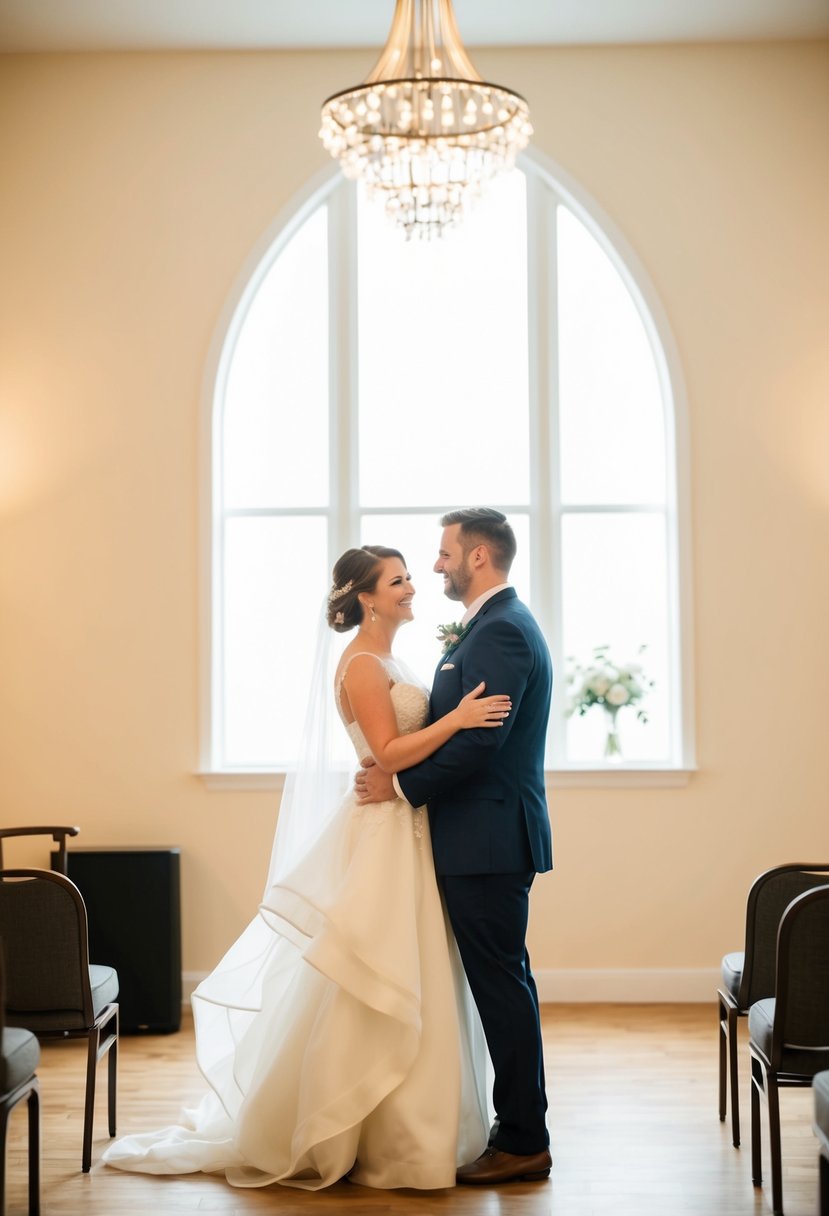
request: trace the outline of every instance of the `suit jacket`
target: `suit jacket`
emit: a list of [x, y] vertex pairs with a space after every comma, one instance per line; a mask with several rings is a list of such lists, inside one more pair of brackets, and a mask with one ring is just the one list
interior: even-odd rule
[[552, 868], [552, 844], [544, 781], [544, 751], [552, 688], [552, 667], [547, 645], [532, 614], [510, 586], [487, 600], [457, 647], [443, 656], [435, 675], [430, 703], [432, 721], [454, 708], [462, 697], [484, 679], [487, 694], [504, 693], [512, 698], [512, 711], [502, 727], [461, 730], [426, 760], [397, 774], [400, 786], [412, 806], [428, 804], [435, 865], [438, 874], [460, 874], [542, 872]]

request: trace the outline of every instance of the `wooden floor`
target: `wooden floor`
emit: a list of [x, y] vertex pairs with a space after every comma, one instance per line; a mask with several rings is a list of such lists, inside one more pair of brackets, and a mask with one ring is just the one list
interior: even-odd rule
[[[343, 1183], [314, 1195], [279, 1186], [247, 1191], [231, 1188], [221, 1177], [201, 1175], [161, 1178], [127, 1175], [99, 1163], [106, 1142], [105, 1065], [100, 1070], [93, 1170], [86, 1176], [80, 1171], [85, 1044], [44, 1045], [39, 1073], [42, 1098], [42, 1211], [49, 1216], [172, 1216], [197, 1213], [239, 1214], [277, 1212], [287, 1216], [377, 1216], [384, 1213], [510, 1216], [759, 1216], [770, 1210], [767, 1197], [751, 1185], [747, 1052], [743, 1056], [743, 1148], [732, 1149], [728, 1127], [719, 1123], [716, 1108], [717, 1017], [712, 1006], [546, 1006], [543, 1014], [554, 1166], [550, 1181], [495, 1188], [381, 1192]], [[205, 1088], [193, 1061], [192, 1023], [188, 1021], [179, 1035], [123, 1038], [119, 1080], [119, 1132], [146, 1130], [175, 1121], [180, 1105], [194, 1102]], [[783, 1116], [784, 1202], [786, 1216], [815, 1216], [817, 1209], [817, 1145], [811, 1130], [812, 1091], [787, 1090], [780, 1095]], [[11, 1116], [7, 1166], [7, 1216], [26, 1213], [25, 1106]], [[768, 1163], [767, 1129], [763, 1126], [764, 1161]]]

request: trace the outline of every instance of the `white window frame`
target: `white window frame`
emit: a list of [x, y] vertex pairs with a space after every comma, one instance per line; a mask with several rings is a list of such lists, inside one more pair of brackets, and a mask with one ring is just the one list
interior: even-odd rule
[[[685, 785], [695, 769], [690, 510], [690, 449], [684, 380], [673, 335], [651, 279], [621, 233], [587, 193], [550, 159], [532, 148], [519, 159], [527, 179], [528, 231], [528, 288], [530, 421], [535, 438], [531, 445], [530, 496], [532, 602], [549, 641], [556, 673], [552, 720], [562, 722], [565, 692], [563, 642], [553, 623], [561, 618], [562, 589], [558, 562], [550, 564], [543, 555], [560, 552], [561, 517], [567, 512], [656, 510], [666, 518], [670, 636], [672, 752], [678, 763], [556, 763], [547, 775], [550, 787], [665, 787]], [[273, 222], [240, 271], [217, 326], [206, 364], [203, 398], [200, 470], [201, 624], [201, 749], [199, 773], [214, 788], [282, 789], [283, 771], [219, 768], [214, 758], [221, 753], [223, 531], [221, 447], [222, 415], [228, 372], [237, 337], [251, 302], [279, 252], [318, 206], [328, 203], [329, 246], [339, 252], [329, 257], [330, 425], [330, 506], [322, 508], [278, 509], [269, 514], [327, 515], [329, 553], [341, 553], [358, 533], [362, 514], [387, 513], [389, 508], [361, 509], [357, 497], [357, 276], [343, 271], [356, 264], [356, 194], [333, 165], [319, 173]], [[558, 477], [551, 476], [558, 425], [555, 202], [566, 205], [599, 242], [624, 280], [643, 322], [656, 364], [665, 414], [666, 506], [602, 504], [564, 508], [558, 494]], [[394, 513], [441, 513], [446, 504], [420, 504]]]

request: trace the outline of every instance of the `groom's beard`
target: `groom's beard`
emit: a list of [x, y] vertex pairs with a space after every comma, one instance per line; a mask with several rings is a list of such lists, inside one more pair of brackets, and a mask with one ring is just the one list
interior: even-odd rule
[[445, 596], [453, 601], [462, 601], [472, 581], [472, 573], [465, 560], [463, 566], [455, 572], [443, 571], [446, 582], [444, 589]]

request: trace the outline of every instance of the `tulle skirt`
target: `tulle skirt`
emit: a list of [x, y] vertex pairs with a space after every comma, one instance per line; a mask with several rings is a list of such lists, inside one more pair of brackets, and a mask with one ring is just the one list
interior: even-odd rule
[[325, 1187], [348, 1175], [351, 1181], [378, 1188], [438, 1188], [454, 1186], [456, 1166], [475, 1159], [486, 1145], [489, 1122], [485, 1092], [486, 1058], [483, 1036], [436, 886], [427, 816], [398, 801], [362, 807], [349, 795], [300, 864], [266, 892], [258, 915], [193, 996], [198, 1063], [210, 1089], [197, 1109], [182, 1112], [180, 1125], [120, 1139], [105, 1152], [104, 1161], [121, 1169], [161, 1174], [223, 1171], [234, 1186], [261, 1186], [276, 1183], [312, 1190]]

